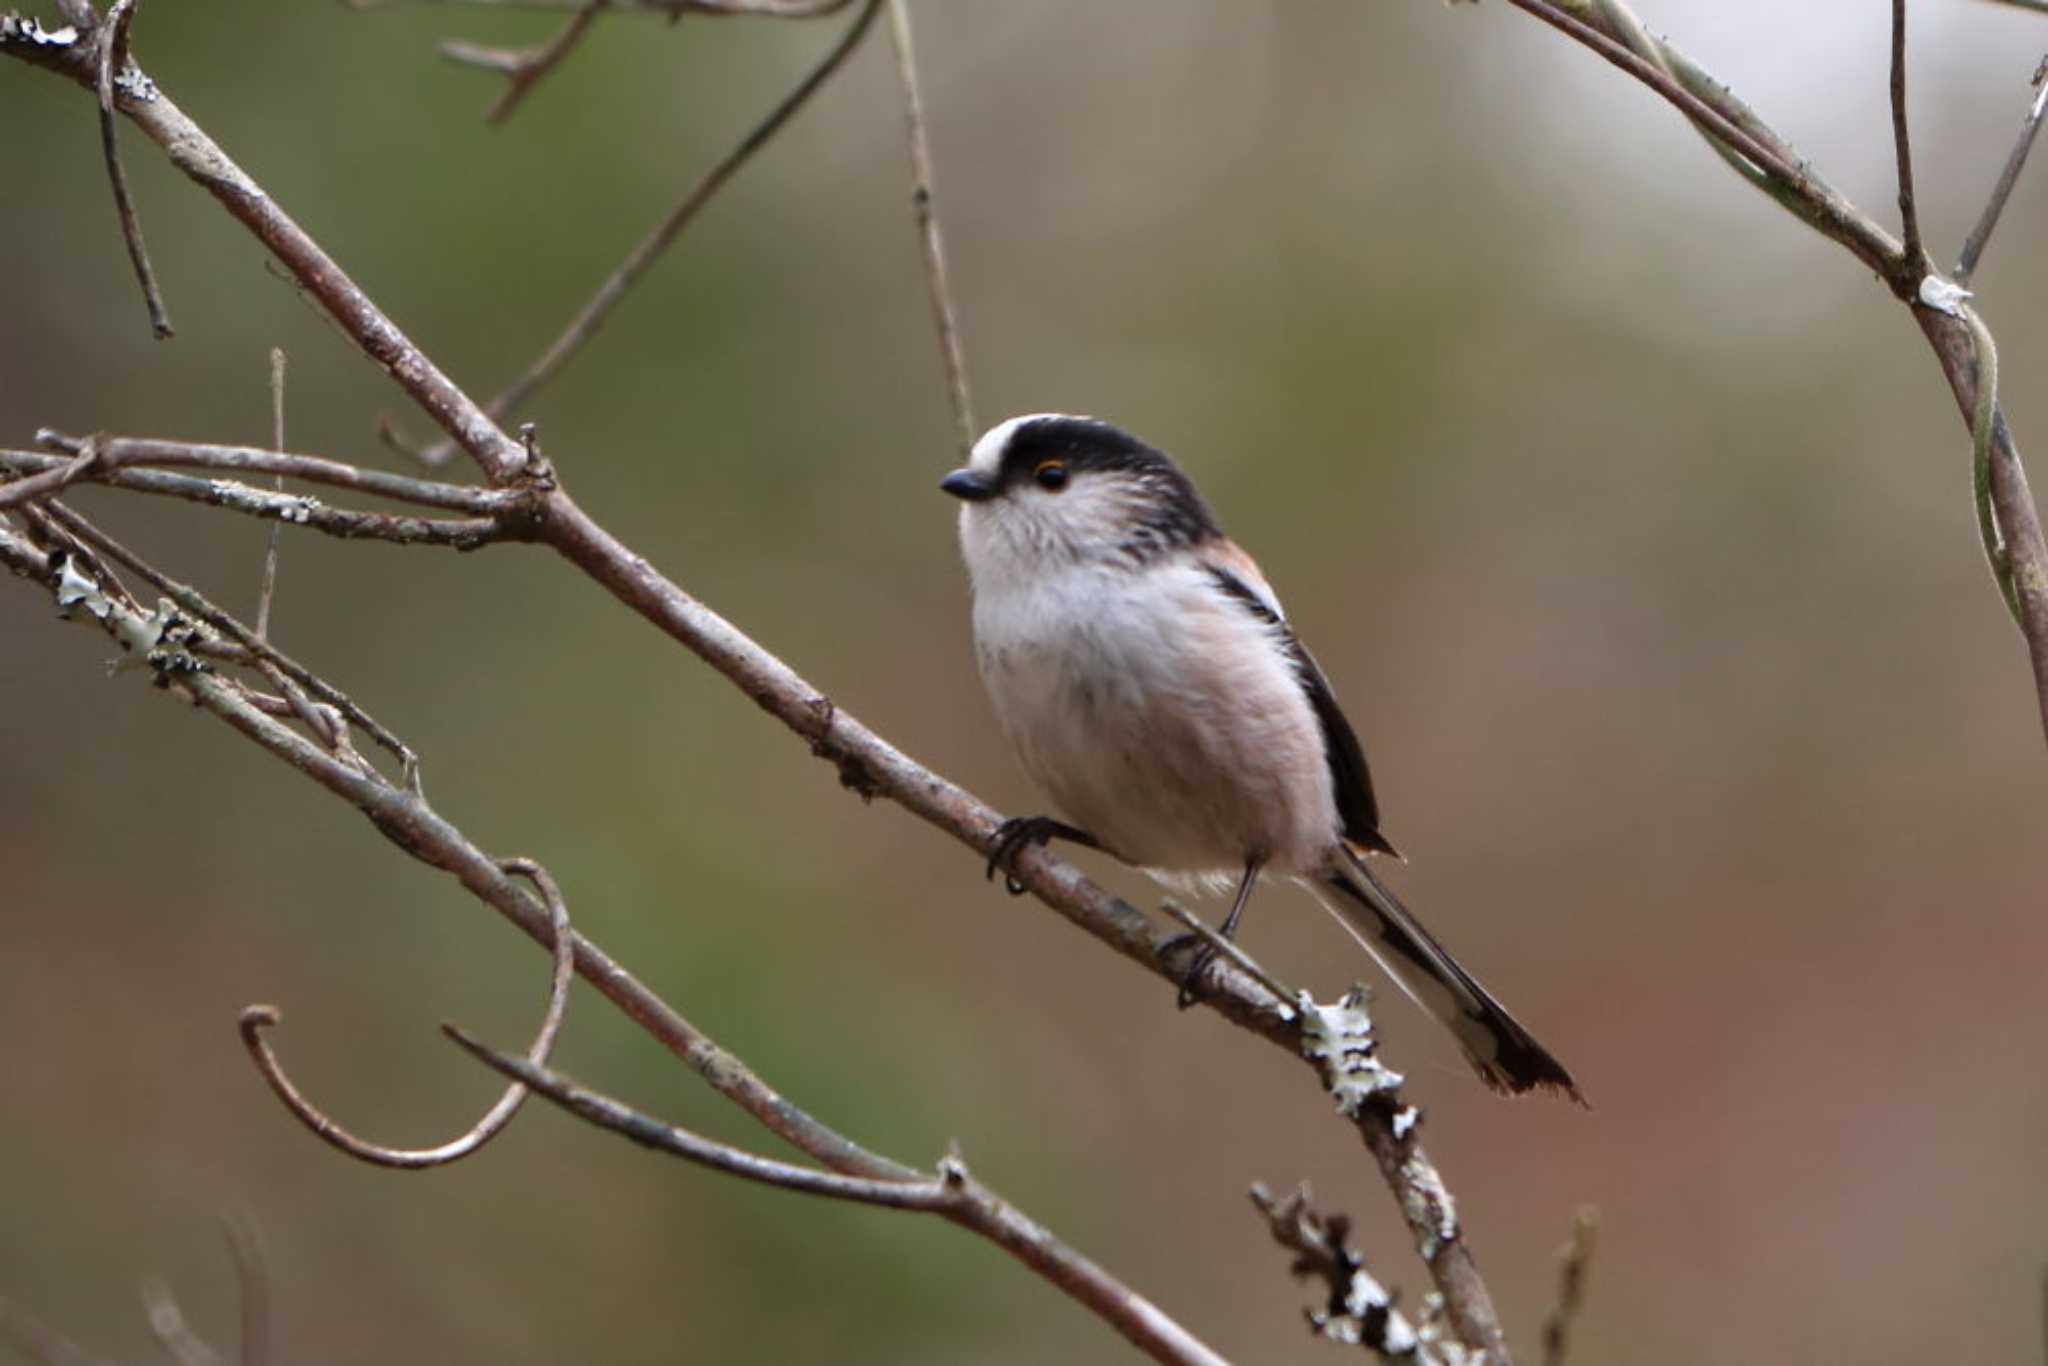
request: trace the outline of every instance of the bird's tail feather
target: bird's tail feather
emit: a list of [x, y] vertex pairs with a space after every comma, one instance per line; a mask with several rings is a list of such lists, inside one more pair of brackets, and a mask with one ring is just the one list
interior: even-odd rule
[[1543, 1086], [1559, 1090], [1582, 1105], [1586, 1103], [1568, 1071], [1476, 981], [1373, 874], [1361, 855], [1347, 847], [1345, 864], [1325, 876], [1322, 886], [1336, 895], [1321, 899], [1406, 993], [1450, 1028], [1483, 1081], [1498, 1092], [1519, 1093]]

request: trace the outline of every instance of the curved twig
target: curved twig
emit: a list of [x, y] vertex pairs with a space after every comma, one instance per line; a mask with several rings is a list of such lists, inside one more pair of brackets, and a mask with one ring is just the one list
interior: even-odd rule
[[1575, 1212], [1570, 1240], [1559, 1255], [1559, 1285], [1557, 1298], [1543, 1325], [1543, 1366], [1566, 1366], [1569, 1352], [1570, 1330], [1582, 1306], [1588, 1270], [1595, 1251], [1599, 1221], [1597, 1210], [1588, 1204]]
[[[258, 1004], [245, 1008], [240, 1018], [240, 1035], [252, 1059], [275, 1094], [298, 1119], [319, 1138], [350, 1156], [375, 1165], [404, 1169], [422, 1169], [445, 1165], [469, 1156], [504, 1130], [525, 1100], [529, 1088], [515, 1080], [492, 1107], [463, 1135], [431, 1149], [406, 1149], [384, 1146], [356, 1137], [307, 1101], [285, 1074], [263, 1031], [279, 1022], [280, 1014], [274, 1006]], [[559, 889], [543, 868], [532, 860], [520, 858], [502, 861], [503, 871], [530, 880], [539, 890], [548, 908], [554, 941], [554, 970], [546, 1014], [527, 1056], [536, 1067], [544, 1064], [560, 1031], [575, 967], [575, 941]]]

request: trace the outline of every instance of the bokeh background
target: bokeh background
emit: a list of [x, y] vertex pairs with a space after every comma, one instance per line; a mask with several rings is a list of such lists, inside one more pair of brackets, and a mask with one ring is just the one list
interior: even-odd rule
[[[1389, 996], [1383, 1024], [1516, 1339], [1531, 1351], [1574, 1206], [1604, 1211], [1581, 1362], [2033, 1360], [2048, 1232], [2047, 766], [2024, 661], [1975, 548], [1964, 432], [1925, 343], [1867, 271], [1737, 183], [1661, 102], [1503, 5], [1128, 2], [918, 5], [943, 215], [982, 418], [1049, 408], [1109, 415], [1177, 454], [1268, 569], [1367, 739], [1410, 901], [1578, 1072], [1596, 1109], [1485, 1094], [1434, 1027]], [[212, 722], [103, 667], [110, 648], [25, 587], [0, 592], [0, 1292], [112, 1359], [150, 1355], [137, 1281], [165, 1276], [201, 1333], [231, 1343], [235, 1294], [217, 1217], [245, 1209], [266, 1231], [284, 1354], [305, 1362], [1114, 1362], [1131, 1351], [1000, 1254], [937, 1222], [812, 1202], [706, 1175], [536, 1108], [476, 1160], [424, 1176], [365, 1169], [315, 1143], [267, 1095], [234, 1040], [244, 1003], [280, 1003], [279, 1047], [304, 1087], [360, 1133], [421, 1144], [464, 1127], [496, 1088], [434, 1033], [444, 1017], [516, 1044], [540, 1007], [546, 960], [442, 877], [399, 857], [360, 817]], [[965, 850], [886, 804], [864, 806], [739, 693], [539, 549], [460, 556], [289, 536], [275, 634], [418, 746], [433, 802], [490, 850], [542, 857], [564, 883], [578, 924], [799, 1102], [881, 1151], [923, 1163], [956, 1140], [978, 1173], [1240, 1361], [1331, 1361], [1242, 1192], [1308, 1178], [1410, 1298], [1427, 1288], [1376, 1175], [1305, 1074], [1026, 902], [1002, 897]], [[1011, 810], [1033, 809], [974, 680], [950, 505], [933, 486], [954, 455], [909, 214], [900, 109], [882, 32], [714, 206], [531, 413], [571, 488], [609, 527], [907, 750]], [[833, 40], [840, 25], [615, 17], [501, 130], [480, 122], [496, 83], [435, 56], [437, 38], [536, 41], [547, 15], [222, 0], [142, 10], [134, 40], [150, 71], [460, 380], [482, 396], [524, 365], [655, 217]], [[291, 445], [378, 464], [377, 415], [426, 429], [216, 208], [126, 129], [135, 190], [180, 336], [153, 344], [121, 248], [84, 93], [20, 66], [0, 72], [8, 167], [0, 252], [0, 442], [26, 446], [35, 426], [263, 441], [268, 348], [289, 349]], [[1883, 6], [1644, 0], [1645, 17], [1746, 95], [1856, 199], [1891, 217]], [[1952, 257], [2010, 143], [2048, 22], [1989, 3], [1914, 6], [1914, 108], [1929, 242]], [[1979, 276], [2023, 449], [2046, 452], [2048, 170], [2024, 184]], [[558, 1058], [578, 1075], [713, 1135], [766, 1140], [581, 987]], [[84, 491], [78, 502], [229, 603], [253, 604], [264, 530], [218, 513]], [[1303, 895], [1275, 887], [1252, 910], [1247, 943], [1275, 971], [1327, 994], [1371, 970]], [[1142, 878], [1088, 859], [1113, 886], [1153, 899]]]

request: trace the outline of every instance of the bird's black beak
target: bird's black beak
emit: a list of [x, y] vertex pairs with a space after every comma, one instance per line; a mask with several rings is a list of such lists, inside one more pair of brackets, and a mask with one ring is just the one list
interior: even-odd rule
[[968, 502], [986, 501], [996, 496], [998, 489], [995, 483], [976, 471], [962, 467], [950, 473], [941, 481], [940, 488], [945, 492]]

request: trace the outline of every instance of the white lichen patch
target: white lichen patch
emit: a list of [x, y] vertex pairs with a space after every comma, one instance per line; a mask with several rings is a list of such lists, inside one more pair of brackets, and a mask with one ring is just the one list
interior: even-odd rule
[[1459, 1232], [1454, 1200], [1433, 1166], [1418, 1157], [1410, 1156], [1401, 1168], [1404, 1215], [1410, 1224], [1421, 1236], [1418, 1249], [1425, 1262], [1433, 1262], [1444, 1246], [1457, 1238]]
[[1395, 1113], [1392, 1120], [1392, 1131], [1396, 1139], [1404, 1140], [1413, 1132], [1420, 1121], [1421, 1115], [1419, 1108], [1411, 1105], [1404, 1107]]
[[112, 605], [96, 582], [78, 570], [72, 559], [67, 556], [60, 568], [55, 600], [61, 612], [68, 615], [72, 608], [81, 605], [98, 620], [106, 621], [112, 609]]
[[1302, 1049], [1304, 1056], [1317, 1063], [1341, 1114], [1356, 1119], [1363, 1105], [1373, 1097], [1392, 1093], [1403, 1083], [1403, 1077], [1377, 1060], [1373, 1024], [1365, 1008], [1368, 997], [1363, 988], [1354, 987], [1339, 1001], [1327, 1006], [1316, 1003], [1305, 991], [1297, 993], [1296, 1008], [1302, 1020]]

